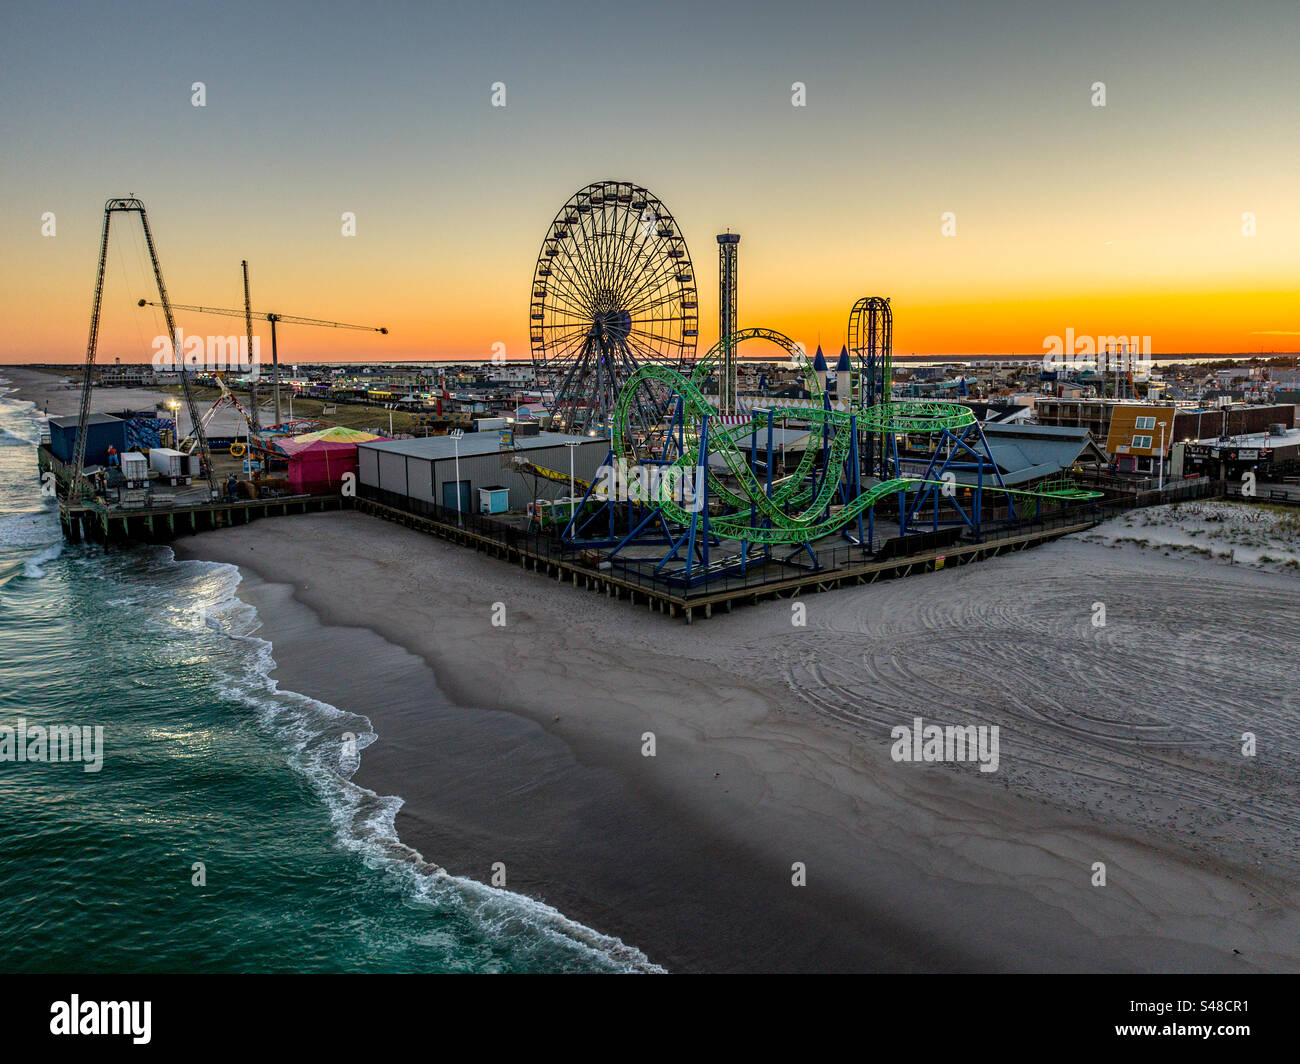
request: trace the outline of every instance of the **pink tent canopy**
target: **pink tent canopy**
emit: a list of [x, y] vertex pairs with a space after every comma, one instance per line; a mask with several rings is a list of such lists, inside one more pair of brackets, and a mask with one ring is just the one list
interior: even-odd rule
[[277, 440], [277, 446], [284, 452], [288, 460], [288, 483], [292, 491], [304, 494], [320, 494], [339, 490], [345, 474], [357, 474], [357, 443], [383, 438], [364, 433], [349, 433], [348, 437], [331, 439], [319, 433], [312, 433], [305, 436]]

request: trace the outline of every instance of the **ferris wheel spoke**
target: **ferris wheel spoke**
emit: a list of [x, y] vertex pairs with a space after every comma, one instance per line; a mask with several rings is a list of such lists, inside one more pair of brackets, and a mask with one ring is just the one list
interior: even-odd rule
[[[630, 227], [631, 231], [624, 242], [621, 276], [625, 283], [636, 276], [636, 272], [631, 267], [633, 263], [644, 261], [653, 261], [653, 247], [655, 227], [658, 223], [659, 212], [647, 206], [640, 215], [630, 212], [625, 220], [625, 230]], [[620, 290], [620, 299], [626, 302], [626, 293]]]
[[589, 314], [594, 301], [594, 294], [589, 271], [582, 257], [584, 250], [582, 246], [563, 246], [563, 257], [556, 256], [551, 260], [554, 264], [553, 268], [559, 271], [557, 280], [561, 290], [567, 292], [573, 301], [585, 314]]
[[[575, 249], [580, 249], [580, 244], [574, 237], [567, 222], [559, 219], [569, 217], [573, 204], [573, 200], [560, 213], [552, 224], [552, 229], [543, 247], [543, 256], [547, 248], [547, 243], [560, 250], [563, 255], [547, 256], [548, 261], [553, 271], [559, 271], [556, 281], [561, 287], [568, 287], [572, 289], [579, 306], [590, 304], [590, 292], [587, 290], [589, 279], [585, 271], [573, 268], [574, 264], [573, 259]], [[557, 229], [562, 229], [567, 235], [562, 239], [556, 236]], [[539, 257], [539, 271], [542, 265]]]
[[[647, 285], [657, 286], [664, 275], [663, 266], [671, 264], [671, 260], [663, 260], [663, 242], [657, 235], [656, 226], [666, 224], [661, 216], [655, 211], [652, 219], [638, 219], [634, 222], [632, 237], [628, 240], [618, 297], [621, 307], [630, 310], [640, 299]], [[634, 263], [639, 268], [631, 268]]]
[[562, 382], [556, 385], [554, 389], [555, 399], [555, 408], [552, 413], [562, 413], [561, 407], [572, 402], [574, 380], [580, 380], [586, 376], [583, 357], [579, 356], [570, 364]]
[[594, 305], [597, 288], [593, 271], [594, 237], [584, 218], [590, 218], [590, 214], [584, 215], [578, 211], [579, 222], [576, 235], [572, 234], [562, 243], [564, 258], [560, 265], [566, 279], [580, 296], [579, 302], [585, 304], [588, 314]]
[[567, 339], [562, 343], [549, 349], [548, 358], [549, 363], [557, 367], [565, 365], [572, 361], [581, 357], [584, 340], [580, 337]]
[[654, 232], [647, 233], [639, 227], [632, 250], [635, 254], [635, 258], [644, 268], [627, 271], [622, 277], [622, 289], [619, 296], [626, 302], [635, 301], [636, 293], [659, 272], [660, 268], [669, 264], [671, 260], [667, 258], [665, 253], [669, 245]]
[[[641, 338], [641, 342], [651, 346], [660, 345], [667, 345], [674, 344], [678, 342], [676, 338], [672, 336], [650, 332], [642, 329], [633, 329], [628, 332], [630, 336]], [[661, 357], [668, 357], [665, 351]]]
[[[645, 297], [659, 291], [663, 288], [672, 288], [671, 279], [679, 268], [675, 259], [666, 258], [644, 274], [635, 287], [625, 295], [625, 305], [634, 305]], [[680, 285], [677, 290], [680, 299]]]
[[534, 330], [541, 333], [541, 342], [548, 346], [553, 343], [557, 338], [574, 333], [584, 334], [591, 329], [591, 323], [577, 318], [558, 318], [534, 326]]
[[585, 334], [591, 332], [591, 323], [590, 319], [584, 321], [578, 317], [566, 317], [562, 319], [557, 318], [538, 327], [548, 336], [547, 343], [559, 336], [566, 336], [570, 333], [580, 333]]
[[659, 215], [649, 204], [659, 202], [647, 197], [647, 206], [638, 212], [629, 207], [619, 214], [614, 260], [615, 273], [608, 279], [615, 287], [620, 304], [624, 304], [623, 291], [627, 279], [636, 275], [637, 271], [632, 267], [638, 258], [646, 254], [644, 247], [645, 237], [652, 232], [652, 225], [645, 223]]
[[629, 349], [639, 353], [643, 361], [662, 365], [666, 360], [665, 353], [660, 351], [651, 344], [642, 339], [638, 338], [638, 333], [635, 331], [629, 334], [627, 338]]
[[669, 318], [643, 318], [635, 319], [633, 328], [642, 328], [644, 332], [652, 326], [665, 326], [670, 327], [682, 324], [683, 319], [678, 316]]
[[606, 205], [602, 202], [600, 206], [592, 205], [590, 215], [591, 223], [587, 230], [588, 236], [587, 245], [593, 281], [598, 289], [604, 289], [608, 283], [608, 269], [607, 262], [610, 252], [609, 223], [606, 212]]
[[[683, 303], [679, 294], [671, 289], [666, 289], [661, 291], [648, 294], [641, 302], [626, 308], [634, 318], [643, 316], [662, 307]], [[675, 315], [675, 320], [680, 320], [680, 315]]]
[[683, 322], [680, 317], [668, 318], [643, 318], [634, 319], [631, 324], [629, 330], [665, 342], [675, 342], [682, 338], [683, 328]]
[[589, 306], [581, 301], [580, 295], [565, 285], [555, 285], [546, 287], [545, 295], [541, 297], [534, 296], [534, 303], [539, 299], [546, 301], [546, 296], [550, 296], [551, 310], [557, 316], [568, 316], [578, 320], [590, 320]]
[[575, 317], [569, 317], [561, 318], [555, 317], [541, 325], [540, 329], [545, 343], [551, 344], [556, 338], [574, 333], [584, 335], [591, 330], [592, 326], [590, 319], [585, 320]]

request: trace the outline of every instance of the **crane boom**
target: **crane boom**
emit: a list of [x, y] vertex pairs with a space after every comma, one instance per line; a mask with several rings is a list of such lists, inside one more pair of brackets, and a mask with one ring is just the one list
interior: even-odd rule
[[[252, 365], [253, 349], [253, 331], [247, 260], [242, 260], [241, 265], [242, 269], [244, 293], [244, 314], [246, 326], [247, 346], [247, 355]], [[260, 434], [260, 417], [258, 407], [257, 379], [255, 373], [250, 376], [250, 405], [252, 417], [250, 428], [254, 434]], [[275, 414], [276, 423], [280, 421], [278, 406], [278, 379], [275, 383], [275, 392], [277, 403]]]
[[[263, 312], [259, 310], [251, 312], [255, 318], [262, 320], [304, 325], [376, 332], [386, 335], [389, 330], [385, 327], [375, 327], [352, 324], [281, 314], [273, 312]], [[196, 305], [173, 304], [170, 305], [174, 311], [184, 311], [215, 315], [245, 317], [245, 312], [241, 309], [218, 308]], [[158, 303], [141, 299], [137, 301], [137, 306], [162, 306]]]
[[[252, 311], [249, 299], [247, 265], [244, 261], [245, 310], [188, 305], [172, 304], [172, 309], [211, 315], [245, 317], [250, 359], [252, 352], [252, 336], [251, 319], [254, 315], [260, 320], [267, 320], [271, 326], [272, 372], [276, 424], [280, 423], [280, 413], [277, 332], [276, 328], [277, 322], [360, 331], [373, 331], [387, 336], [387, 327], [372, 327], [270, 312]], [[253, 415], [257, 418], [256, 386], [255, 381], [250, 386]], [[142, 307], [159, 305], [141, 298], [137, 305]]]

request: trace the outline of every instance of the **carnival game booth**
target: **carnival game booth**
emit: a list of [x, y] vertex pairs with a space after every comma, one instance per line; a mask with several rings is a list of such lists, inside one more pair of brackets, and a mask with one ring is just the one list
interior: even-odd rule
[[274, 441], [275, 445], [286, 456], [288, 469], [288, 487], [292, 492], [300, 494], [321, 494], [339, 491], [346, 474], [357, 475], [357, 447], [359, 443], [377, 441], [386, 438], [357, 430], [341, 427], [334, 427]]

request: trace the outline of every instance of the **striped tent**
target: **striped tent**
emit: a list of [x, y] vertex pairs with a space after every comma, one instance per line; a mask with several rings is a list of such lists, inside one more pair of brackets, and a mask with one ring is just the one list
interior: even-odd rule
[[275, 445], [288, 458], [288, 478], [290, 489], [301, 494], [318, 494], [337, 491], [348, 473], [355, 478], [357, 471], [357, 443], [384, 439], [376, 435], [342, 427], [334, 427], [275, 441]]

